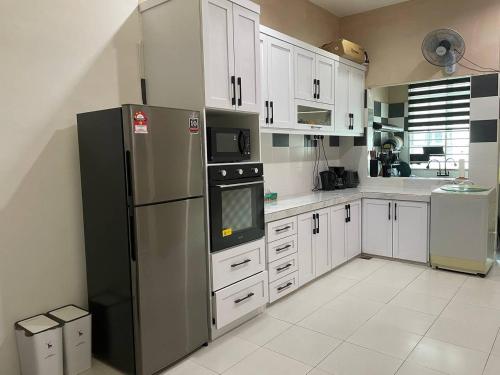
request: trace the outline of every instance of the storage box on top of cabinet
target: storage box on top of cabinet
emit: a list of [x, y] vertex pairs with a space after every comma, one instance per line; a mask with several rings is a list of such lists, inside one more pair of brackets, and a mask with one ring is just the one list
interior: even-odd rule
[[259, 18], [260, 6], [248, 0], [171, 0], [167, 1], [149, 0], [140, 4], [139, 8], [142, 14], [144, 71], [148, 104], [153, 105], [180, 108], [194, 108], [201, 110], [207, 108], [259, 113], [260, 105], [260, 79]]
[[62, 331], [60, 323], [44, 315], [38, 315], [15, 323], [17, 346], [19, 354], [21, 371], [23, 375], [63, 375], [63, 360]]
[[64, 370], [64, 375], [75, 375], [88, 370], [91, 366], [91, 316], [89, 312], [73, 305], [69, 305], [46, 313], [50, 318], [62, 323], [63, 338]]

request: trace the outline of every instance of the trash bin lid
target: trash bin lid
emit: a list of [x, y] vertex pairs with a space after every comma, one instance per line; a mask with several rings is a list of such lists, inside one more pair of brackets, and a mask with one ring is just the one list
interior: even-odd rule
[[33, 317], [20, 321], [15, 324], [17, 328], [25, 330], [28, 334], [32, 335], [43, 332], [56, 327], [60, 326], [60, 323], [50, 318], [45, 315], [38, 315]]
[[74, 305], [69, 305], [49, 312], [48, 314], [52, 317], [64, 322], [70, 322], [85, 316], [89, 315], [89, 312]]

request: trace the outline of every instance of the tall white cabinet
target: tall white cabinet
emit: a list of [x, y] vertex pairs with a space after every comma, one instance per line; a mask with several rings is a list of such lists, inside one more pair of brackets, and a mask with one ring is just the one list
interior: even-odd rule
[[293, 46], [276, 38], [261, 34], [260, 37], [261, 62], [261, 88], [262, 92], [260, 121], [262, 127], [289, 128], [293, 127], [294, 121], [294, 103], [293, 98], [294, 94], [293, 81]]
[[362, 249], [364, 253], [389, 257], [419, 262], [428, 262], [428, 204], [425, 202], [417, 202], [393, 200], [373, 199], [363, 199], [363, 207], [362, 216], [363, 224]]
[[162, 106], [196, 109], [219, 109], [255, 113], [260, 113], [261, 97], [261, 88], [259, 34], [260, 23], [259, 19], [260, 7], [251, 1], [245, 0], [149, 0], [140, 4], [139, 8], [142, 14], [143, 36], [144, 76], [146, 80], [146, 95], [148, 104]]

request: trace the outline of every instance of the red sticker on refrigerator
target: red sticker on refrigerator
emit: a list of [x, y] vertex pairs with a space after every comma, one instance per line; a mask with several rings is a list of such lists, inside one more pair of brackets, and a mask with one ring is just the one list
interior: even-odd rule
[[148, 132], [148, 121], [147, 117], [145, 113], [141, 111], [134, 113], [133, 121], [134, 133], [139, 134], [147, 134]]

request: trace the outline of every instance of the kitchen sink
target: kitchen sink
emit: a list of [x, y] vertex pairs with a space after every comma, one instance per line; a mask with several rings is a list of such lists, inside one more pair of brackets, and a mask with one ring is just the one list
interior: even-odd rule
[[445, 185], [441, 187], [442, 190], [450, 192], [460, 192], [458, 193], [465, 192], [472, 192], [470, 193], [477, 192], [482, 192], [487, 191], [490, 189], [488, 188], [476, 185], [461, 185], [455, 184], [453, 185]]

